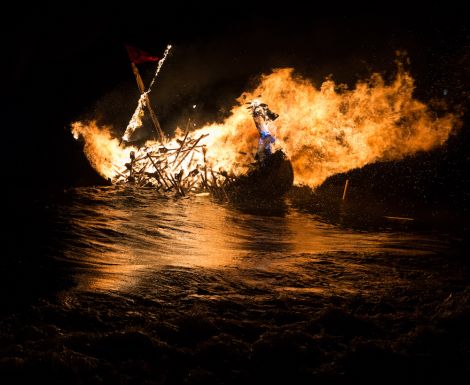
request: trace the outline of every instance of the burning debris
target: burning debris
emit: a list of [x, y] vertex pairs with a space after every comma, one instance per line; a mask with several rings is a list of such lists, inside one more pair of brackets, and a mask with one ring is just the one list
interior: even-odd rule
[[[128, 183], [143, 187], [155, 187], [157, 191], [164, 193], [171, 192], [184, 196], [193, 193], [209, 192], [217, 197], [227, 197], [226, 187], [235, 180], [235, 175], [230, 175], [224, 170], [215, 171], [208, 163], [206, 157], [207, 147], [200, 142], [209, 134], [203, 134], [192, 138], [187, 131], [182, 139], [177, 139], [175, 143], [179, 143], [179, 147], [167, 147], [159, 143], [135, 151], [131, 151], [129, 155], [129, 162], [125, 163], [124, 168], [120, 169], [116, 168], [116, 175], [111, 181], [116, 184]], [[198, 161], [202, 159], [202, 164]]]
[[116, 167], [115, 177], [110, 181], [116, 184], [130, 184], [143, 187], [154, 187], [159, 193], [166, 193], [173, 192], [181, 196], [193, 194], [209, 193], [217, 198], [226, 199], [233, 197], [250, 196], [254, 195], [275, 197], [282, 195], [289, 190], [293, 183], [293, 170], [290, 162], [281, 149], [271, 154], [271, 140], [266, 141], [266, 138], [273, 138], [267, 129], [267, 125], [275, 115], [268, 109], [267, 105], [256, 100], [253, 104], [254, 108], [252, 112], [256, 125], [265, 129], [260, 131], [261, 136], [257, 154], [257, 161], [251, 163], [247, 173], [240, 175], [221, 169], [217, 171], [207, 159], [207, 147], [202, 141], [210, 135], [202, 134], [191, 137], [189, 133], [189, 122], [185, 135], [180, 139], [173, 140], [168, 146], [158, 143], [130, 152], [129, 159], [120, 170]]

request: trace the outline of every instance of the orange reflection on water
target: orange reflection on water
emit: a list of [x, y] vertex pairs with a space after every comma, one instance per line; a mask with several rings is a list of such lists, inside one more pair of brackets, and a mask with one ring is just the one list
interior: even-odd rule
[[[273, 215], [245, 211], [228, 204], [217, 203], [206, 197], [193, 197], [186, 199], [168, 199], [157, 196], [154, 191], [143, 191], [111, 188], [107, 190], [89, 193], [93, 201], [82, 205], [73, 206], [68, 214], [72, 217], [70, 221], [76, 239], [72, 240], [65, 251], [66, 258], [77, 266], [75, 275], [79, 290], [133, 292], [143, 285], [150, 285], [147, 289], [156, 289], [159, 284], [155, 274], [169, 268], [182, 268], [178, 271], [199, 271], [226, 270], [248, 285], [255, 287], [261, 284], [277, 288], [281, 281], [280, 291], [337, 293], [350, 293], [367, 284], [371, 289], [377, 284], [400, 279], [395, 275], [372, 267], [370, 260], [365, 263], [363, 257], [397, 252], [398, 246], [402, 255], [409, 253], [413, 255], [426, 252], [415, 247], [402, 249], [400, 245], [413, 245], [416, 239], [392, 232], [368, 232], [349, 230], [319, 221], [317, 217], [299, 212], [286, 206]], [[172, 274], [166, 278], [174, 285]], [[288, 274], [290, 282], [283, 281]]]
[[223, 206], [210, 203], [207, 198], [193, 198], [190, 204], [185, 200], [154, 200], [155, 196], [145, 204], [134, 205], [133, 200], [137, 197], [127, 196], [118, 197], [119, 207], [103, 206], [87, 207], [85, 215], [80, 215], [71, 221], [76, 233], [81, 234], [81, 248], [69, 248], [66, 253], [68, 259], [82, 265], [78, 275], [78, 287], [83, 290], [127, 290], [136, 284], [141, 276], [153, 270], [168, 266], [219, 268], [232, 265], [244, 253], [236, 247], [236, 240], [226, 218], [227, 213]]
[[96, 269], [93, 274], [84, 274], [80, 277], [78, 289], [86, 291], [128, 291], [137, 284], [141, 273], [145, 266], [141, 265], [127, 265], [122, 264], [118, 265], [104, 265]]

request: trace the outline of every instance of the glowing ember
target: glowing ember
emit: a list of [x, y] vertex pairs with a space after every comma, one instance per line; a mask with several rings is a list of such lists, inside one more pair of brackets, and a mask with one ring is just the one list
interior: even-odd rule
[[[354, 89], [349, 90], [343, 85], [338, 86], [331, 80], [325, 80], [318, 90], [309, 80], [293, 75], [293, 69], [279, 69], [262, 77], [259, 86], [253, 91], [242, 94], [231, 111], [231, 115], [221, 124], [214, 124], [203, 127], [190, 134], [193, 139], [208, 133], [198, 144], [207, 147], [206, 161], [211, 167], [238, 174], [246, 171], [247, 167], [253, 160], [259, 136], [250, 112], [246, 109], [245, 102], [261, 95], [261, 99], [280, 115], [276, 122], [276, 147], [283, 149], [292, 162], [295, 175], [295, 183], [314, 187], [322, 183], [327, 177], [380, 160], [393, 160], [422, 151], [426, 151], [445, 142], [453, 128], [459, 124], [458, 116], [450, 114], [437, 118], [425, 104], [413, 98], [414, 82], [409, 74], [399, 67], [396, 78], [388, 85], [379, 74], [375, 74], [368, 80], [357, 83]], [[142, 156], [152, 148], [152, 143], [147, 143], [144, 149], [120, 146], [118, 139], [112, 137], [106, 127], [100, 128], [93, 122], [76, 122], [71, 126], [75, 137], [82, 136], [85, 141], [85, 152], [92, 165], [102, 176], [115, 180], [119, 178], [118, 170], [124, 170], [131, 150], [136, 151], [136, 157]], [[186, 159], [180, 166], [186, 175], [196, 166], [205, 164], [203, 151], [196, 151], [191, 159]], [[174, 139], [167, 144], [166, 148], [179, 148], [178, 140]], [[177, 129], [177, 138], [183, 133]]]

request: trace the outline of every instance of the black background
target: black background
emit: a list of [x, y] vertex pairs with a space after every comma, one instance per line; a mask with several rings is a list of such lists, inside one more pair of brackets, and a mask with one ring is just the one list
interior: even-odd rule
[[[38, 192], [75, 185], [91, 184], [100, 182], [82, 154], [80, 144], [72, 139], [69, 127], [74, 120], [96, 117], [123, 130], [134, 109], [138, 93], [123, 44], [131, 44], [159, 57], [170, 42], [174, 47], [151, 98], [164, 127], [169, 133], [180, 120], [185, 120], [191, 105], [198, 103], [197, 119], [199, 123], [223, 118], [236, 97], [254, 81], [257, 75], [277, 67], [291, 66], [318, 84], [331, 73], [336, 81], [352, 84], [376, 71], [388, 78], [394, 75], [396, 50], [406, 51], [411, 61], [409, 69], [416, 80], [416, 96], [424, 101], [437, 97], [444, 98], [451, 109], [463, 109], [468, 102], [470, 33], [464, 8], [450, 3], [429, 3], [413, 7], [405, 2], [368, 5], [348, 4], [308, 5], [291, 2], [276, 4], [265, 1], [218, 5], [196, 2], [189, 5], [180, 2], [154, 3], [129, 2], [121, 5], [110, 3], [64, 2], [60, 4], [16, 4], [9, 10], [4, 10], [2, 27], [4, 78], [2, 111], [4, 140], [5, 180], [16, 197], [19, 191]], [[449, 166], [461, 169], [452, 178], [461, 180], [468, 164], [468, 125], [464, 116], [464, 125], [451, 139], [446, 155]], [[155, 65], [145, 64], [139, 67], [146, 82], [150, 80]]]

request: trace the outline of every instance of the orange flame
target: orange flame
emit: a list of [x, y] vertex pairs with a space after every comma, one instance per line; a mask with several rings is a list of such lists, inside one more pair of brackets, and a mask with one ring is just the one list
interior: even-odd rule
[[[244, 103], [261, 95], [261, 100], [269, 105], [270, 109], [279, 114], [274, 133], [277, 139], [275, 146], [284, 150], [293, 163], [295, 183], [316, 187], [329, 176], [381, 160], [396, 160], [420, 151], [426, 151], [444, 143], [453, 129], [460, 123], [458, 117], [450, 113], [438, 118], [425, 104], [413, 98], [414, 79], [399, 66], [395, 79], [388, 85], [378, 73], [366, 81], [358, 82], [354, 89], [348, 90], [345, 85], [336, 85], [332, 79], [326, 79], [318, 90], [309, 80], [293, 74], [293, 68], [275, 69], [271, 74], [263, 76], [257, 88], [251, 92], [245, 92], [238, 99], [238, 104], [232, 108], [230, 116], [221, 124], [214, 124], [203, 127], [193, 133], [193, 137], [209, 133], [200, 143], [207, 146], [207, 159], [213, 166], [237, 173], [244, 172], [253, 159], [257, 147], [258, 133], [252, 118]], [[91, 163], [103, 176], [113, 178], [116, 174], [116, 167], [121, 168], [129, 159], [129, 152], [135, 148], [123, 148], [109, 133], [109, 129], [99, 129], [95, 122], [87, 123], [76, 122], [72, 126], [73, 134], [83, 136], [85, 140], [85, 152]], [[198, 153], [194, 162], [202, 164], [202, 153]], [[174, 139], [167, 147], [179, 147]]]
[[74, 122], [72, 125], [72, 133], [75, 139], [82, 137], [85, 143], [84, 148], [84, 152], [93, 168], [104, 178], [112, 178], [116, 173], [116, 169], [127, 163], [131, 151], [137, 149], [130, 147], [121, 147], [118, 139], [112, 137], [109, 126], [99, 127], [95, 121], [83, 123], [81, 122]]

